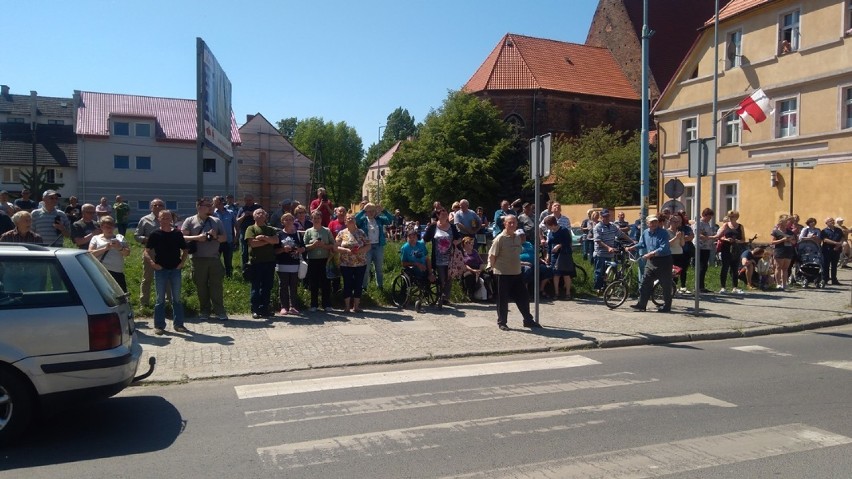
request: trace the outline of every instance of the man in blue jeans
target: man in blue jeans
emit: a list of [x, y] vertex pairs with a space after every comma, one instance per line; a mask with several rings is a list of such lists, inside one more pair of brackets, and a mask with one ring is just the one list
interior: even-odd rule
[[600, 213], [600, 221], [593, 228], [593, 240], [594, 244], [593, 261], [595, 269], [594, 274], [594, 288], [598, 294], [602, 293], [605, 286], [607, 263], [611, 261], [617, 250], [617, 240], [632, 244], [634, 242], [618, 226], [610, 221], [611, 218], [609, 209], [603, 209]]
[[188, 255], [188, 246], [181, 232], [173, 227], [173, 219], [170, 210], [162, 210], [158, 215], [159, 229], [153, 232], [148, 236], [144, 253], [144, 260], [151, 266], [154, 271], [155, 286], [157, 295], [154, 310], [154, 333], [158, 335], [164, 334], [166, 326], [165, 317], [165, 305], [166, 287], [170, 286], [172, 299], [174, 331], [184, 333], [190, 333], [184, 326], [183, 306], [181, 300], [181, 270], [185, 263]]

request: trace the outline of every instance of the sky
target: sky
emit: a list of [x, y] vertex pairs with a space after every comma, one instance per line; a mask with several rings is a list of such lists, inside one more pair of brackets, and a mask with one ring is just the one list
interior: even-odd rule
[[598, 0], [535, 0], [524, 2], [501, 0], [332, 0], [224, 1], [152, 0], [141, 2], [82, 0], [42, 0], [28, 2], [2, 2], [4, 52], [0, 56], [0, 84], [9, 85], [12, 94], [28, 94], [33, 89], [43, 96], [71, 97], [74, 90], [194, 99], [196, 79], [196, 37], [203, 38], [232, 82], [232, 106], [239, 126], [246, 122], [246, 115], [260, 113], [274, 125], [279, 119], [320, 117], [327, 121], [344, 122], [358, 131], [365, 150], [377, 140], [388, 115], [398, 107], [405, 108], [420, 123], [431, 110], [440, 108], [449, 91], [461, 88], [507, 32], [583, 44]]

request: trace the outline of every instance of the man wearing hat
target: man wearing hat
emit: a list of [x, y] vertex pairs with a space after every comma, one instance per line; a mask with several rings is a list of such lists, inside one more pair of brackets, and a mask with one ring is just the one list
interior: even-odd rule
[[32, 220], [33, 218], [32, 230], [40, 235], [46, 245], [57, 246], [62, 246], [61, 237], [70, 237], [70, 223], [65, 213], [56, 208], [60, 195], [54, 190], [50, 189], [45, 191], [42, 198], [44, 205], [42, 208], [38, 208], [32, 211]]
[[664, 229], [660, 228], [660, 222], [657, 216], [651, 215], [646, 218], [648, 228], [642, 232], [639, 242], [627, 249], [633, 250], [638, 248], [643, 251], [648, 251], [642, 257], [646, 262], [640, 288], [640, 294], [638, 302], [630, 307], [637, 311], [645, 311], [654, 288], [654, 282], [658, 280], [662, 288], [664, 299], [664, 305], [658, 308], [658, 312], [670, 312], [672, 299], [672, 267], [673, 263], [669, 243], [669, 235]]
[[605, 208], [600, 211], [600, 221], [594, 226], [593, 231], [594, 253], [593, 251], [594, 273], [594, 288], [599, 294], [603, 292], [605, 285], [607, 262], [611, 261], [616, 252], [616, 240], [620, 239], [628, 243], [634, 243], [622, 230], [611, 221], [611, 212]]

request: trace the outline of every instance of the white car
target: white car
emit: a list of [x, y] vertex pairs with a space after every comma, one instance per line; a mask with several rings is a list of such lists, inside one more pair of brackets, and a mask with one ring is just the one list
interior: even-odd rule
[[142, 351], [135, 331], [131, 308], [126, 295], [99, 261], [85, 250], [46, 247], [28, 244], [0, 243], [0, 445], [23, 432], [34, 415], [76, 402], [109, 397], [121, 391], [134, 380]]

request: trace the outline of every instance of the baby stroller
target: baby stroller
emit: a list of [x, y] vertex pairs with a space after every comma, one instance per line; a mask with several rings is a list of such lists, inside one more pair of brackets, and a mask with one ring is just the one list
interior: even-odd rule
[[812, 282], [818, 288], [825, 286], [822, 275], [822, 257], [820, 245], [812, 241], [800, 241], [797, 246], [798, 263], [796, 267], [795, 276], [796, 281], [806, 287]]

